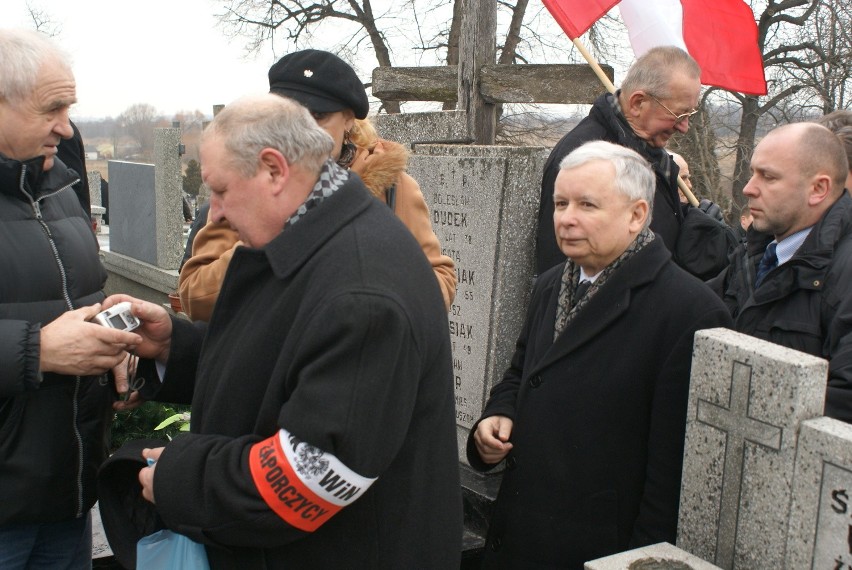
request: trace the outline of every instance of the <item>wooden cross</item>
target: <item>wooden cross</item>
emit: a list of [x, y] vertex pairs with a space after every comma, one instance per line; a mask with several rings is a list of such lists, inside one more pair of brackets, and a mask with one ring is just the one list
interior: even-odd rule
[[[496, 0], [466, 0], [460, 36], [459, 66], [416, 67], [381, 67], [374, 69], [372, 79], [372, 95], [382, 100], [405, 101], [457, 101], [457, 111], [436, 120], [443, 128], [431, 128], [430, 133], [412, 142], [471, 142], [477, 144], [494, 144], [495, 139], [497, 103], [540, 103], [591, 104], [595, 98], [606, 90], [588, 65], [496, 65]], [[381, 118], [384, 135], [393, 139], [398, 138], [390, 134], [406, 128], [393, 124], [406, 120], [397, 115], [388, 115]], [[603, 66], [608, 78], [613, 79], [612, 66]]]

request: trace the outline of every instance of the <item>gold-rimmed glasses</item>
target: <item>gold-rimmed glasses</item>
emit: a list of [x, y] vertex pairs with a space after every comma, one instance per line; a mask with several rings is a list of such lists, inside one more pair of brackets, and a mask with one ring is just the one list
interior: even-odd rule
[[680, 123], [688, 119], [699, 112], [698, 108], [681, 114], [677, 114], [669, 108], [656, 97], [652, 93], [647, 93], [650, 98], [651, 98], [673, 116], [675, 120], [675, 124]]

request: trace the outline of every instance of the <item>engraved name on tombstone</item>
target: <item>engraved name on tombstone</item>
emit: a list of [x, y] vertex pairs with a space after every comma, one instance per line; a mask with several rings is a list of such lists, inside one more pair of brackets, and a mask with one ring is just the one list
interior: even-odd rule
[[546, 155], [542, 149], [524, 149], [508, 147], [465, 147], [442, 145], [418, 145], [418, 153], [411, 158], [409, 171], [419, 182], [430, 210], [432, 224], [446, 254], [455, 261], [458, 280], [456, 298], [449, 312], [449, 328], [452, 341], [457, 415], [461, 450], [468, 432], [481, 413], [487, 393], [508, 365], [523, 320], [531, 284], [535, 213], [538, 192], [537, 181]]

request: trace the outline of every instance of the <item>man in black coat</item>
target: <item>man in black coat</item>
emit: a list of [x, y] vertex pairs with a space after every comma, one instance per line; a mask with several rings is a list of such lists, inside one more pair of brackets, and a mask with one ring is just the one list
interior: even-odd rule
[[651, 202], [653, 214], [651, 228], [673, 254], [677, 263], [701, 279], [713, 277], [726, 266], [729, 249], [736, 244], [735, 237], [722, 222], [721, 210], [710, 201], [702, 200], [700, 209], [679, 203], [677, 181], [679, 169], [663, 147], [676, 132], [686, 133], [689, 127], [689, 118], [696, 113], [700, 91], [700, 67], [683, 49], [665, 45], [648, 51], [631, 66], [619, 92], [599, 96], [587, 117], [557, 143], [546, 162], [542, 179], [536, 243], [536, 273], [540, 274], [565, 260], [565, 256], [557, 246], [552, 221], [554, 209], [552, 195], [561, 160], [576, 148], [589, 141], [602, 140], [630, 148], [650, 162], [655, 176], [655, 192]]
[[158, 400], [192, 401], [191, 433], [145, 455], [158, 462], [139, 474], [144, 491], [167, 526], [205, 544], [212, 568], [353, 568], [357, 569], [458, 568], [461, 555], [462, 515], [449, 332], [441, 294], [428, 263], [412, 235], [384, 204], [374, 198], [356, 175], [330, 161], [332, 140], [303, 107], [289, 99], [269, 94], [228, 104], [204, 132], [201, 149], [203, 179], [210, 188], [210, 220], [229, 222], [245, 245], [234, 250], [209, 327], [167, 317], [163, 307], [134, 300], [134, 311], [145, 323], [140, 330], [149, 341], [138, 352], [167, 364]]
[[848, 172], [848, 160], [840, 140], [828, 129], [814, 123], [798, 123], [773, 129], [757, 146], [751, 160], [752, 177], [743, 190], [753, 219], [746, 241], [735, 252], [730, 267], [710, 283], [731, 310], [738, 331], [829, 360], [825, 414], [852, 423], [852, 199], [844, 189]]
[[555, 231], [560, 249], [569, 259], [538, 277], [511, 365], [501, 382], [493, 388], [482, 416], [468, 439], [467, 456], [472, 467], [488, 470], [505, 458], [506, 467], [488, 533], [483, 568], [581, 569], [585, 561], [644, 545], [675, 541], [693, 338], [697, 330], [732, 324], [726, 309], [707, 286], [675, 265], [661, 239], [648, 229], [655, 177], [646, 161], [632, 150], [599, 140], [580, 147], [562, 161], [555, 186]]

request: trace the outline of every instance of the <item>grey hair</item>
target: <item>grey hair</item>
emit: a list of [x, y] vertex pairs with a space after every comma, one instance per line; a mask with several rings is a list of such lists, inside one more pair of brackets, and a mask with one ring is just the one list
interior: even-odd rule
[[34, 91], [40, 70], [46, 62], [53, 61], [65, 70], [71, 73], [71, 61], [68, 55], [43, 33], [32, 30], [8, 28], [4, 29], [0, 28], [0, 101], [19, 101], [27, 97]]
[[251, 177], [257, 171], [260, 152], [266, 148], [272, 148], [281, 152], [290, 164], [299, 166], [309, 173], [319, 173], [323, 165], [330, 157], [334, 144], [332, 139], [316, 122], [307, 109], [291, 99], [273, 93], [240, 98], [225, 107], [214, 119], [203, 133], [203, 140], [213, 136], [220, 136], [230, 157], [230, 166], [234, 168], [245, 178]]
[[559, 170], [570, 170], [595, 161], [605, 161], [611, 163], [614, 169], [614, 186], [617, 191], [631, 200], [645, 200], [648, 204], [648, 215], [643, 229], [647, 228], [651, 222], [655, 188], [655, 176], [647, 160], [631, 149], [604, 141], [593, 141], [584, 144], [567, 155], [559, 164]]
[[641, 90], [664, 99], [670, 97], [670, 82], [676, 73], [683, 73], [691, 78], [699, 79], [701, 71], [699, 65], [686, 51], [674, 46], [659, 46], [651, 49], [640, 57], [629, 69], [621, 85], [621, 91], [628, 96], [637, 91]]

